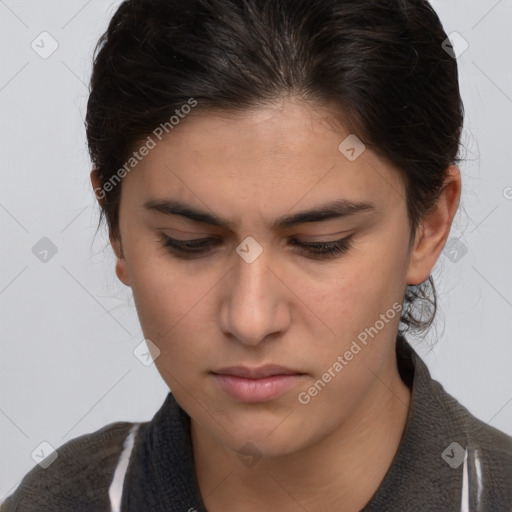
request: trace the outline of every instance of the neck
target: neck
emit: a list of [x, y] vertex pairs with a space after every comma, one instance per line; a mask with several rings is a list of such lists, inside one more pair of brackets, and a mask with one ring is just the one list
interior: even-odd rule
[[294, 511], [302, 508], [311, 512], [334, 510], [345, 512], [358, 512], [366, 505], [380, 485], [393, 460], [401, 440], [406, 424], [410, 401], [410, 389], [400, 380], [395, 358], [391, 358], [389, 366], [376, 381], [357, 410], [330, 435], [298, 452], [280, 457], [264, 458], [251, 467], [244, 466], [235, 453], [219, 443], [195, 421], [191, 418], [191, 431], [197, 479], [203, 500], [208, 512], [279, 510], [283, 512]]

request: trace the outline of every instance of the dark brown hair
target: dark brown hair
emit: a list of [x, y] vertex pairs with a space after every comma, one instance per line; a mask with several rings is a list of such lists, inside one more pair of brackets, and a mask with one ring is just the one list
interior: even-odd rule
[[[124, 166], [136, 143], [149, 135], [192, 98], [198, 103], [193, 112], [217, 110], [234, 112], [265, 105], [292, 93], [312, 102], [337, 106], [344, 126], [401, 171], [406, 188], [406, 200], [411, 230], [410, 246], [420, 222], [439, 197], [450, 164], [457, 164], [464, 113], [459, 90], [457, 61], [442, 46], [447, 37], [437, 14], [425, 0], [126, 0], [121, 3], [96, 47], [86, 119], [89, 152], [101, 183], [105, 184]], [[430, 275], [422, 284], [407, 286], [400, 332], [428, 330], [433, 321], [438, 306], [433, 279]], [[119, 238], [118, 216], [121, 188], [120, 184], [102, 191], [100, 221], [106, 217], [111, 237]]]

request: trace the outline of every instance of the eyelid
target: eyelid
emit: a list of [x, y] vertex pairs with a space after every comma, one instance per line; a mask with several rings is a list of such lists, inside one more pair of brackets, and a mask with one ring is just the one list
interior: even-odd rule
[[[307, 257], [313, 260], [328, 260], [342, 256], [352, 249], [354, 233], [349, 235], [335, 240], [308, 241], [308, 242], [299, 240], [296, 238], [290, 238], [290, 245], [297, 246], [309, 255]], [[213, 248], [223, 241], [213, 238], [198, 238], [186, 240], [180, 240], [170, 237], [164, 233], [161, 233], [163, 246], [172, 252], [180, 259], [195, 259], [210, 254], [209, 250]]]
[[[166, 233], [166, 231], [175, 232], [192, 237], [185, 239], [175, 239], [181, 241], [187, 241], [205, 238], [217, 238], [221, 235], [217, 233], [195, 232], [181, 230], [174, 228], [158, 228], [156, 229], [171, 238], [175, 238], [175, 235]], [[332, 240], [326, 240], [329, 241], [336, 241], [352, 230], [348, 229], [346, 230], [338, 231], [333, 233], [309, 234], [305, 233], [301, 234], [296, 233], [287, 237], [290, 239], [295, 239], [299, 237], [306, 237], [314, 239], [319, 238], [322, 242], [324, 238], [339, 237]]]
[[[340, 236], [338, 234], [332, 234], [330, 235], [314, 235], [312, 240], [310, 235], [305, 239], [300, 238], [300, 235], [297, 235], [288, 237], [288, 242], [296, 242], [306, 244], [316, 244], [340, 242], [344, 240], [348, 240], [352, 235]], [[202, 237], [194, 234], [192, 238], [187, 238], [181, 239], [162, 233], [163, 237], [172, 242], [187, 244], [186, 243], [205, 243], [207, 242], [216, 243], [222, 242], [219, 238], [214, 236], [206, 236]], [[338, 235], [334, 238], [329, 238], [333, 236]]]
[[[309, 239], [310, 238], [316, 241], [317, 237], [321, 239], [318, 241], [337, 241], [341, 238], [348, 236], [348, 233], [352, 230], [346, 230], [338, 232], [325, 234], [324, 233], [320, 234], [296, 234], [290, 237], [295, 239], [299, 237], [304, 237]], [[334, 236], [335, 238], [330, 239]]]

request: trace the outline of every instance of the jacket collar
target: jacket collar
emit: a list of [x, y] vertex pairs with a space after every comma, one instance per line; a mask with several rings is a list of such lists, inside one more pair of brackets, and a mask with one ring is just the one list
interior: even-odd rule
[[[402, 380], [411, 388], [411, 401], [405, 429], [397, 451], [389, 469], [376, 492], [361, 512], [381, 512], [385, 510], [419, 510], [423, 511], [460, 510], [460, 503], [463, 466], [451, 467], [442, 455], [452, 443], [457, 442], [462, 446], [466, 444], [464, 436], [457, 432], [457, 425], [461, 406], [449, 395], [437, 381], [433, 380], [427, 366], [405, 338], [399, 334], [397, 338], [396, 350], [398, 366]], [[460, 454], [456, 452], [454, 456], [459, 458]]]

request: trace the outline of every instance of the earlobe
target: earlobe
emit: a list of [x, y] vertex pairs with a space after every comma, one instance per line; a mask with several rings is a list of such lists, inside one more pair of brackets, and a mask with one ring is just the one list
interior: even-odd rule
[[454, 217], [459, 204], [461, 191], [461, 183], [460, 172], [457, 166], [453, 165], [448, 168], [447, 176], [438, 200], [430, 212], [426, 214], [418, 229], [417, 236], [410, 257], [407, 275], [407, 284], [418, 285], [424, 282], [430, 275], [437, 261], [449, 235]]
[[111, 245], [115, 254], [116, 258], [115, 271], [118, 278], [121, 282], [127, 286], [130, 286], [130, 282], [129, 275], [127, 267], [126, 259], [125, 259], [120, 238], [118, 237], [114, 237], [111, 232], [109, 235]]
[[130, 281], [128, 277], [128, 274], [126, 266], [126, 260], [123, 258], [117, 258], [115, 267], [115, 271], [118, 278], [123, 284], [129, 287], [130, 287]]

